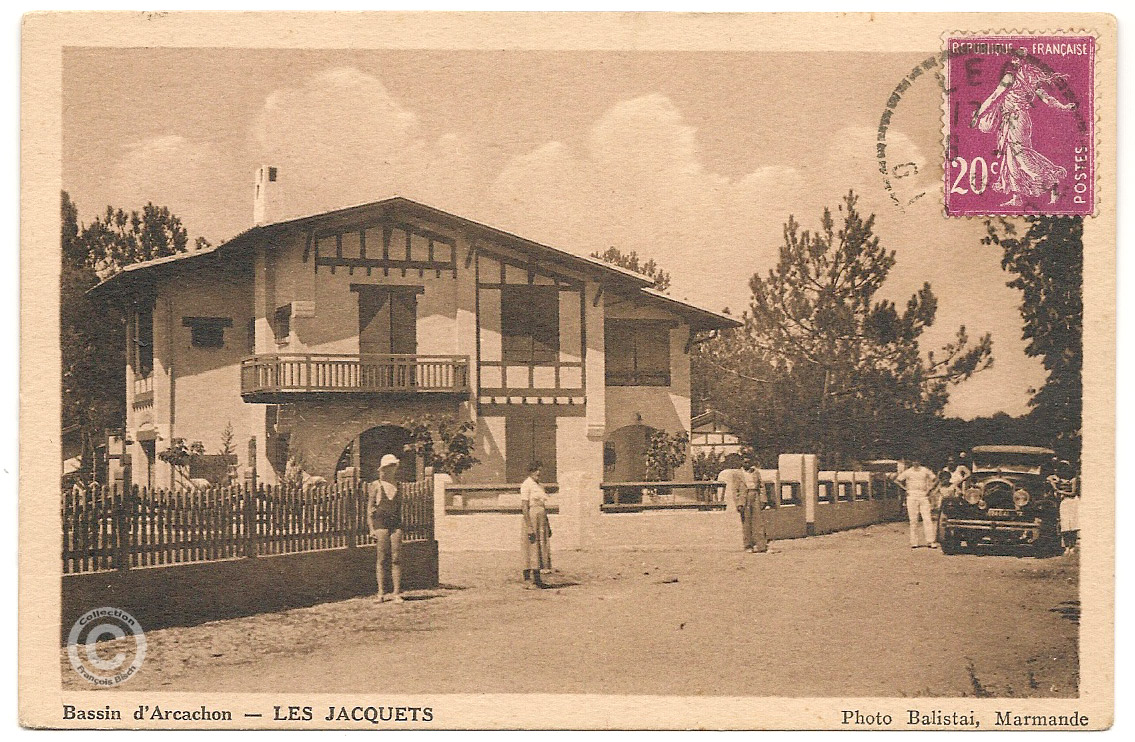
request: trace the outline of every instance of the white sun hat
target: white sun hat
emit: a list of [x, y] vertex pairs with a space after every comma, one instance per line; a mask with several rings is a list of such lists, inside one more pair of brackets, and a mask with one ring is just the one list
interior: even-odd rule
[[380, 468], [384, 468], [388, 466], [395, 465], [399, 465], [400, 461], [397, 457], [392, 454], [385, 454], [382, 458], [380, 462]]

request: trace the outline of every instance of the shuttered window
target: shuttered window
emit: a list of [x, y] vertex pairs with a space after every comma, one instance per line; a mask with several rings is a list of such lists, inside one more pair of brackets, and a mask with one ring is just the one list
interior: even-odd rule
[[554, 286], [509, 285], [502, 288], [501, 327], [503, 361], [507, 363], [555, 363], [559, 356], [559, 302], [558, 289]]
[[670, 331], [671, 323], [663, 321], [639, 320], [608, 320], [605, 327], [606, 384], [613, 386], [670, 386]]

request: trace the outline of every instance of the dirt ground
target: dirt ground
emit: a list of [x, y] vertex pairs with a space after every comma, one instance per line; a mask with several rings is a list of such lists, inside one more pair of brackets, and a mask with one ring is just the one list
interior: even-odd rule
[[[566, 552], [554, 556], [563, 587], [538, 591], [522, 590], [516, 555], [509, 553], [442, 553], [440, 590], [416, 595], [402, 605], [355, 599], [284, 612], [147, 633], [148, 652], [139, 674], [121, 686], [121, 690], [434, 693], [515, 692], [791, 696], [1076, 696], [1078, 679], [1078, 557], [952, 556], [906, 546], [905, 524], [885, 524], [832, 535], [774, 543], [774, 553], [616, 551]], [[64, 687], [88, 688], [62, 654]]]

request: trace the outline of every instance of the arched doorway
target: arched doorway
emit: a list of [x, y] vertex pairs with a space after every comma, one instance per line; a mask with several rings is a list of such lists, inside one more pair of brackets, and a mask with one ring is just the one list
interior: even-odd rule
[[623, 482], [645, 481], [647, 477], [647, 463], [646, 458], [650, 437], [658, 430], [646, 425], [637, 424], [622, 427], [608, 434], [604, 447], [604, 481]]
[[361, 434], [345, 448], [336, 466], [336, 478], [339, 471], [352, 466], [358, 466], [360, 475], [366, 481], [377, 477], [379, 464], [383, 455], [392, 454], [400, 458], [397, 480], [405, 482], [416, 481], [418, 473], [416, 454], [408, 447], [413, 441], [411, 432], [405, 428], [393, 425], [382, 425], [368, 429]]

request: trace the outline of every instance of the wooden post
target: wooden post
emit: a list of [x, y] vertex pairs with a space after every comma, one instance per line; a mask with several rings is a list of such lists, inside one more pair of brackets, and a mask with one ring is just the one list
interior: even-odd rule
[[346, 540], [347, 548], [354, 549], [357, 545], [358, 527], [357, 508], [358, 494], [360, 490], [360, 481], [357, 477], [353, 482], [346, 482], [342, 484], [346, 508]]
[[255, 489], [257, 482], [257, 438], [254, 436], [249, 439], [248, 446], [248, 463], [251, 475], [250, 482], [253, 489]]
[[120, 490], [112, 492], [113, 523], [115, 541], [112, 559], [114, 568], [120, 571], [126, 571], [130, 568], [129, 559], [129, 536], [127, 535], [128, 521], [126, 508], [129, 495], [127, 485]]
[[257, 488], [247, 486], [243, 488], [241, 501], [244, 523], [244, 537], [243, 552], [245, 557], [253, 558], [257, 556], [257, 516], [256, 512], [257, 502]]

